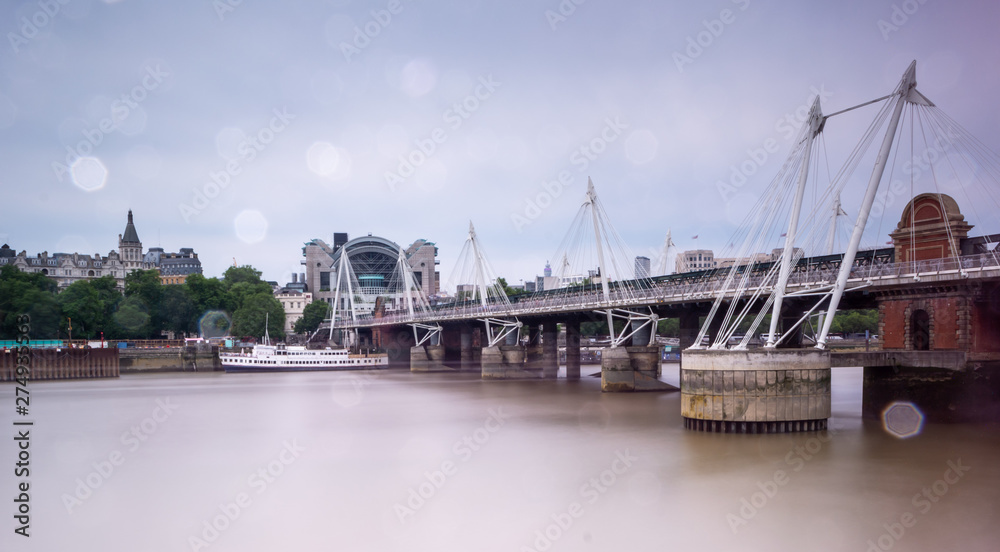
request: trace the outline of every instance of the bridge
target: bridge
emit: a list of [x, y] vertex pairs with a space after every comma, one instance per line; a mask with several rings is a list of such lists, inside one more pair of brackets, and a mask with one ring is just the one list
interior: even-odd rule
[[[609, 220], [592, 181], [576, 218], [557, 252], [559, 288], [509, 297], [503, 291], [472, 224], [455, 273], [461, 285], [455, 301], [433, 305], [421, 294], [401, 251], [393, 286], [372, 305], [367, 305], [347, 255], [341, 255], [330, 322], [315, 335], [346, 345], [381, 347], [413, 371], [478, 370], [486, 380], [556, 378], [558, 326], [565, 328], [566, 378], [580, 377], [580, 322], [592, 318], [607, 321], [611, 346], [601, 355], [603, 392], [673, 390], [660, 379], [660, 348], [655, 346], [657, 321], [672, 316], [680, 320], [682, 414], [687, 428], [710, 431], [777, 432], [823, 429], [830, 414], [830, 369], [839, 366], [865, 366], [864, 415], [874, 417], [899, 400], [909, 400], [933, 420], [1000, 419], [1000, 258], [997, 235], [967, 236], [972, 227], [942, 185], [956, 180], [979, 224], [996, 222], [1000, 159], [917, 91], [914, 61], [892, 94], [824, 116], [817, 98], [784, 165], [734, 237], [732, 267], [654, 277], [630, 272], [633, 258]], [[861, 241], [887, 166], [891, 181], [899, 156], [922, 165], [924, 181], [908, 172], [910, 198], [890, 235], [892, 247], [861, 249]], [[822, 183], [817, 175], [823, 132], [831, 117], [871, 105], [881, 105], [873, 123], [835, 176]], [[878, 308], [880, 351], [833, 353], [827, 348], [832, 321], [842, 308]], [[845, 253], [833, 253], [833, 236], [842, 210], [840, 198], [883, 128], [884, 133]], [[957, 159], [941, 154], [942, 136], [948, 139], [946, 150], [968, 152]], [[803, 205], [809, 183], [815, 191], [813, 207]], [[910, 137], [909, 147], [893, 143], [897, 135]], [[764, 260], [756, 252], [770, 250], [780, 253]], [[912, 143], [916, 136], [925, 142], [922, 154]], [[763, 347], [752, 339], [762, 331]], [[805, 250], [822, 252], [806, 258]]]

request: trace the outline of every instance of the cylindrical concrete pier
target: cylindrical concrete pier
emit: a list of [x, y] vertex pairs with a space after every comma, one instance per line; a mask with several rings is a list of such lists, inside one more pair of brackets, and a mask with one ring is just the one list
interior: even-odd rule
[[776, 433], [824, 429], [831, 414], [830, 375], [830, 352], [813, 349], [762, 349], [750, 351], [716, 350], [689, 350], [684, 352], [684, 365], [681, 370], [681, 404], [685, 427], [696, 430], [743, 433]]

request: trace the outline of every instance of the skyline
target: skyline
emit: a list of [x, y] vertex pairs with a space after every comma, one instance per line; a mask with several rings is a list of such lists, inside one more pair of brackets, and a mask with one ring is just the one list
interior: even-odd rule
[[[0, 52], [4, 78], [0, 87], [0, 184], [6, 206], [0, 238], [17, 250], [108, 254], [131, 207], [144, 247], [195, 248], [208, 276], [219, 276], [235, 258], [283, 285], [300, 266], [302, 244], [316, 237], [328, 242], [334, 232], [385, 237], [405, 247], [421, 237], [438, 245], [442, 283], [449, 281], [471, 218], [493, 265], [511, 284], [540, 275], [568, 229], [591, 176], [608, 213], [634, 254], [654, 259], [669, 228], [679, 249], [723, 249], [746, 208], [780, 168], [805, 108], [817, 94], [827, 114], [889, 93], [910, 61], [917, 59], [918, 89], [993, 150], [1000, 150], [998, 116], [988, 103], [1000, 76], [980, 69], [995, 66], [1000, 40], [990, 32], [1000, 20], [1000, 7], [989, 3], [854, 2], [817, 6], [743, 0], [688, 7], [647, 2], [445, 3], [327, 1], [286, 6], [189, 2], [164, 7], [127, 0], [113, 3], [53, 0], [2, 7], [6, 43]], [[847, 146], [863, 118], [844, 117], [844, 129], [829, 129], [832, 160]], [[887, 207], [885, 224], [874, 224], [870, 244], [897, 220], [903, 204]], [[979, 220], [974, 236], [1000, 230]], [[853, 217], [857, 198], [844, 197], [845, 208]], [[738, 172], [746, 182], [729, 188]], [[752, 174], [738, 168], [751, 161]]]

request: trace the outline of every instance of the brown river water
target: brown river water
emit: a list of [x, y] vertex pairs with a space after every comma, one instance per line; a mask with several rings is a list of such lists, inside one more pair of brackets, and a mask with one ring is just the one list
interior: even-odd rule
[[[30, 476], [15, 478], [14, 386], [0, 385], [0, 402], [7, 408], [1, 475], [2, 551], [481, 551], [742, 551], [1000, 550], [1000, 426], [925, 424], [920, 434], [902, 440], [861, 415], [861, 369], [834, 369], [831, 431], [780, 435], [707, 434], [683, 430], [678, 393], [601, 394], [597, 366], [584, 366], [581, 381], [482, 382], [476, 374], [412, 374], [404, 371], [231, 374], [226, 373], [127, 375], [119, 379], [30, 383], [30, 420]], [[18, 482], [30, 481], [28, 538], [17, 534]], [[665, 364], [664, 379], [677, 385], [677, 364]]]

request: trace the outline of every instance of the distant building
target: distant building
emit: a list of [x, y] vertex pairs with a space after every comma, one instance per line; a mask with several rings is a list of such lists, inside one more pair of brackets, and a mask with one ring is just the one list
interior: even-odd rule
[[186, 283], [187, 275], [174, 275], [166, 276], [161, 274], [160, 281], [162, 285], [177, 285]]
[[700, 250], [690, 250], [681, 252], [677, 255], [675, 265], [675, 271], [679, 273], [704, 270], [717, 267], [714, 258], [714, 254], [712, 250], [698, 249]]
[[132, 211], [128, 210], [126, 229], [118, 238], [118, 251], [111, 250], [107, 256], [75, 253], [54, 253], [50, 255], [47, 251], [29, 257], [25, 250], [17, 254], [6, 244], [0, 248], [0, 266], [11, 265], [23, 272], [41, 273], [56, 281], [60, 291], [77, 281], [110, 276], [114, 278], [119, 289], [124, 289], [125, 275], [132, 271], [149, 269], [152, 265], [146, 261], [142, 251], [142, 245], [134, 225]]
[[[346, 251], [362, 293], [371, 296], [378, 296], [394, 284], [395, 270], [401, 247], [396, 243], [384, 238], [369, 235], [349, 240], [347, 233], [334, 233], [332, 246], [319, 239], [314, 239], [304, 244], [302, 251], [305, 274], [300, 283], [304, 285], [303, 291], [310, 291], [314, 299], [331, 303], [334, 299], [337, 280], [337, 271], [342, 253]], [[403, 250], [404, 257], [412, 270], [416, 284], [420, 286], [425, 295], [430, 296], [440, 292], [437, 254], [438, 250], [434, 243], [420, 238]]]
[[[772, 258], [769, 254], [761, 253], [757, 253], [746, 259], [740, 259], [740, 265], [771, 262]], [[737, 259], [734, 256], [729, 258], [716, 258], [715, 260], [717, 268], [728, 268], [733, 266], [737, 263]]]
[[286, 334], [294, 333], [293, 329], [295, 322], [299, 320], [303, 314], [305, 306], [312, 302], [312, 294], [308, 292], [303, 292], [287, 288], [283, 288], [275, 292], [275, 297], [282, 305], [285, 315], [285, 326], [284, 330]]
[[651, 266], [649, 258], [644, 256], [637, 256], [635, 259], [635, 263], [634, 276], [636, 279], [647, 278], [650, 276], [650, 268]]
[[132, 271], [156, 269], [160, 272], [161, 283], [166, 285], [183, 284], [190, 273], [202, 273], [201, 264], [192, 248], [182, 248], [179, 253], [165, 253], [161, 247], [150, 248], [145, 254], [134, 223], [133, 214], [130, 209], [127, 214], [127, 222], [123, 233], [118, 235], [118, 250], [109, 252], [108, 256], [73, 253], [56, 253], [50, 254], [46, 251], [30, 257], [23, 251], [17, 254], [6, 244], [0, 248], [0, 266], [9, 264], [24, 272], [38, 272], [56, 280], [60, 291], [77, 281], [110, 276], [114, 278], [119, 289], [124, 289], [125, 276]]
[[[781, 260], [783, 252], [783, 248], [774, 248], [768, 258], [772, 261], [776, 261]], [[800, 258], [804, 256], [804, 250], [798, 247], [794, 247], [792, 253], [792, 257], [794, 260], [797, 256]]]

